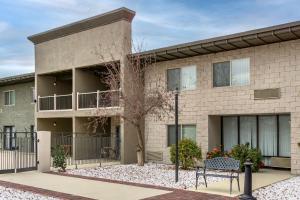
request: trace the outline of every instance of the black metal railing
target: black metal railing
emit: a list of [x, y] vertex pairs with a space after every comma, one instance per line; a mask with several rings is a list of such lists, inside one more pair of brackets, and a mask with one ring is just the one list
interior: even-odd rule
[[11, 132], [0, 132], [0, 173], [12, 172], [25, 171], [30, 170], [37, 169], [37, 140], [35, 132], [15, 132], [9, 131]]
[[58, 145], [62, 146], [64, 150], [67, 157], [67, 165], [72, 165], [92, 163], [96, 163], [106, 161], [116, 161], [120, 159], [120, 140], [110, 134], [98, 134], [78, 133], [74, 134], [70, 133], [52, 133], [51, 140], [51, 145], [52, 149]]

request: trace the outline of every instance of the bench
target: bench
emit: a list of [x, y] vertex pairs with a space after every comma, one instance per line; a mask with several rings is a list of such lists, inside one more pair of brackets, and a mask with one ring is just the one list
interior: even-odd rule
[[[214, 177], [230, 178], [230, 195], [232, 191], [232, 183], [233, 179], [237, 179], [238, 187], [239, 192], [240, 190], [239, 178], [240, 168], [240, 161], [236, 160], [232, 158], [220, 157], [204, 160], [204, 165], [203, 170], [200, 170], [200, 167], [197, 167], [196, 172], [196, 190], [198, 186], [198, 180], [199, 176], [203, 176], [205, 183], [206, 188], [207, 186], [207, 182], [206, 178], [209, 176]], [[207, 173], [207, 170], [211, 170], [223, 172], [225, 172], [228, 174], [211, 174]]]

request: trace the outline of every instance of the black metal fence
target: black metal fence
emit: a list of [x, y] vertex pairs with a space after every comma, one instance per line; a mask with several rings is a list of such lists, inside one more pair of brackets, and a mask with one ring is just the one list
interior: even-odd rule
[[94, 163], [98, 163], [112, 161], [116, 161], [120, 160], [120, 139], [116, 137], [111, 134], [99, 134], [77, 133], [76, 134], [70, 133], [52, 133], [51, 138], [51, 148], [54, 149], [58, 145], [62, 146], [67, 157], [67, 165], [76, 165]]
[[9, 131], [5, 132], [0, 132], [0, 173], [18, 172], [23, 171], [33, 170], [37, 169], [37, 140], [35, 132], [16, 132]]

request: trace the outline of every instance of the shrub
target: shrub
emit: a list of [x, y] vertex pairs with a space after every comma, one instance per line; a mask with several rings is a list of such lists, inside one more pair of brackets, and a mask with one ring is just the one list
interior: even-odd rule
[[213, 149], [213, 150], [209, 152], [207, 152], [206, 158], [209, 159], [215, 158], [218, 157], [229, 157], [228, 153], [227, 152], [223, 152], [221, 149], [221, 147], [216, 147], [214, 148]]
[[65, 172], [66, 166], [66, 155], [62, 146], [58, 145], [53, 149], [53, 166], [56, 168], [58, 168], [64, 172]]
[[[187, 169], [194, 166], [196, 160], [200, 160], [202, 157], [201, 152], [201, 148], [198, 146], [197, 145], [195, 141], [188, 139], [184, 139], [179, 142], [178, 150], [179, 156], [179, 162], [181, 166], [182, 169]], [[172, 145], [171, 149], [170, 150], [171, 158], [171, 162], [174, 163], [176, 158], [175, 159], [176, 150], [175, 145]]]
[[250, 148], [248, 142], [247, 144], [243, 144], [234, 146], [231, 151], [230, 156], [235, 159], [240, 161], [241, 171], [244, 171], [245, 169], [244, 163], [245, 163], [247, 159], [251, 159], [249, 160], [253, 163], [252, 167], [252, 171], [255, 172], [259, 171], [259, 169], [262, 165], [262, 156], [260, 150], [259, 150], [255, 148]]

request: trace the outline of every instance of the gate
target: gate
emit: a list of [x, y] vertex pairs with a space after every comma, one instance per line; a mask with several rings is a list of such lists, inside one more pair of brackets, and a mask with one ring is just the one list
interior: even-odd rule
[[15, 132], [11, 130], [5, 130], [4, 132], [0, 132], [0, 174], [7, 173], [13, 173], [33, 170], [37, 170], [37, 136], [36, 132]]

